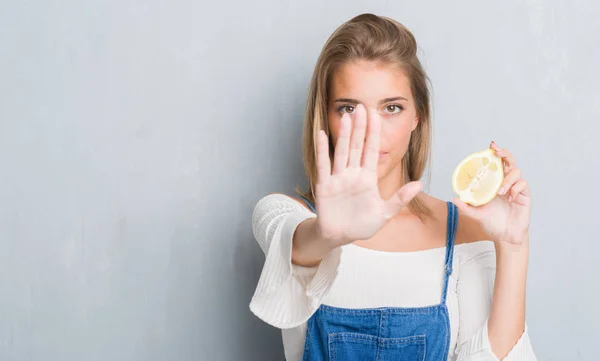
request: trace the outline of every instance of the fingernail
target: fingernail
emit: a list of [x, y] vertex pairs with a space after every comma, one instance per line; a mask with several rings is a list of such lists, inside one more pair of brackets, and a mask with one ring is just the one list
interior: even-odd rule
[[512, 194], [511, 197], [510, 195], [508, 199], [510, 203], [511, 201], [512, 203], [513, 198]]
[[504, 187], [500, 188], [500, 189], [498, 193], [500, 195], [504, 195], [506, 191], [506, 189], [507, 188]]

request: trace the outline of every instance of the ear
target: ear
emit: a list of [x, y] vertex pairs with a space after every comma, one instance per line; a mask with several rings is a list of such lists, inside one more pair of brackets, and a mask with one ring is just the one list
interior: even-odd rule
[[414, 118], [412, 126], [412, 130], [410, 131], [414, 131], [419, 123], [420, 120], [418, 116]]

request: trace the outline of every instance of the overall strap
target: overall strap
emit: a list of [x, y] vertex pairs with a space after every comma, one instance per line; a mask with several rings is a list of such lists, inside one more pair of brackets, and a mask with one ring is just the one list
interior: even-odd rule
[[316, 209], [314, 205], [306, 198], [304, 196], [300, 195], [300, 196], [304, 201], [309, 208], [310, 208], [312, 212], [316, 214]]
[[456, 206], [451, 202], [447, 202], [448, 211], [447, 222], [447, 230], [446, 249], [445, 264], [444, 283], [442, 297], [441, 301], [443, 305], [446, 301], [448, 287], [449, 275], [451, 275], [453, 270], [453, 259], [455, 239], [458, 223], [458, 210]]

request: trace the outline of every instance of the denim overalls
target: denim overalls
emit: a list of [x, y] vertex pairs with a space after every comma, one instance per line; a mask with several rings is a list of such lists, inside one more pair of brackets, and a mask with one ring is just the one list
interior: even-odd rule
[[[431, 306], [411, 308], [401, 308], [389, 307], [362, 309], [348, 309], [321, 305], [308, 321], [303, 361], [447, 361], [450, 339], [450, 325], [446, 299], [449, 276], [452, 272], [454, 241], [458, 220], [458, 210], [451, 202], [447, 202], [448, 210], [444, 282], [440, 304]], [[315, 214], [315, 208], [308, 200], [303, 199]]]

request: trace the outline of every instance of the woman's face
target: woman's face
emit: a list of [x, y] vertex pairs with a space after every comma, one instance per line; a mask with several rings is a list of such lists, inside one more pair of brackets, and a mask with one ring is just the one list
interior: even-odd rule
[[338, 68], [332, 76], [329, 91], [328, 118], [333, 144], [337, 143], [342, 115], [348, 112], [353, 119], [357, 104], [361, 104], [365, 107], [367, 115], [367, 134], [370, 122], [375, 117], [380, 117], [381, 130], [380, 153], [378, 167], [378, 179], [382, 178], [393, 172], [401, 172], [401, 162], [407, 151], [412, 131], [416, 128], [418, 121], [416, 110], [409, 80], [402, 69], [385, 64], [367, 61], [359, 61], [346, 64]]

